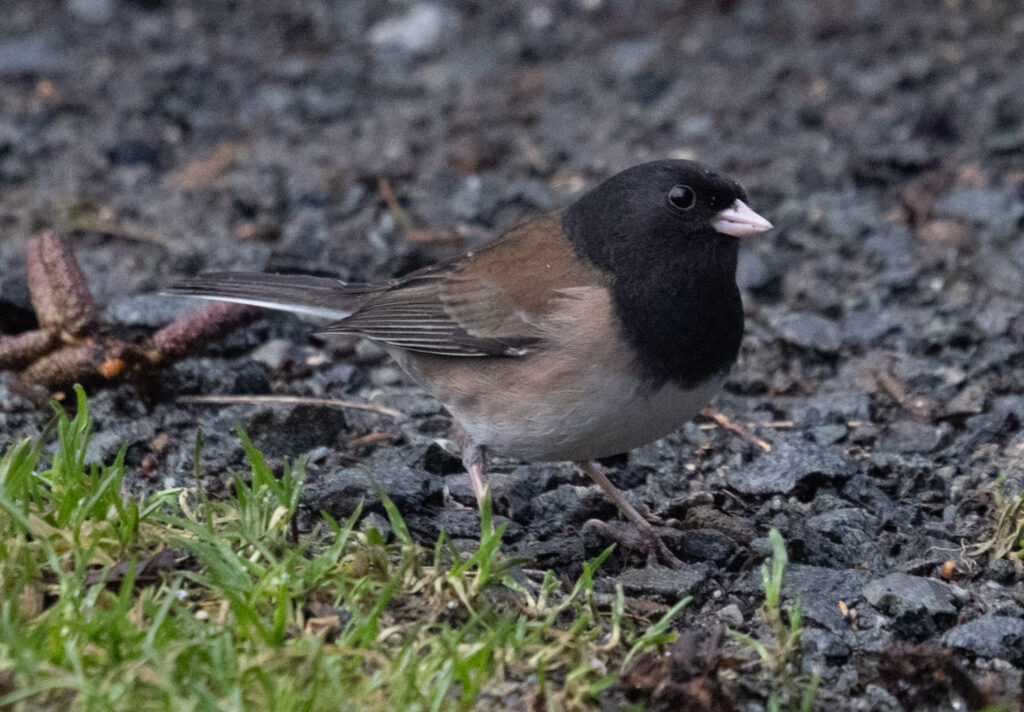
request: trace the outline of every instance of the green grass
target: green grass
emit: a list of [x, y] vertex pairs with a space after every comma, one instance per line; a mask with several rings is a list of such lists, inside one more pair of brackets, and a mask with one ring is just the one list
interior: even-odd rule
[[965, 547], [969, 555], [976, 558], [986, 555], [992, 560], [1007, 558], [1020, 568], [1024, 559], [1024, 490], [1014, 494], [1008, 491], [1004, 477], [1000, 476], [985, 493], [991, 497], [992, 505], [990, 509], [992, 520], [992, 535], [983, 541]]
[[783, 607], [781, 597], [782, 586], [788, 561], [788, 554], [782, 536], [777, 529], [772, 528], [768, 534], [773, 550], [772, 560], [761, 567], [762, 583], [765, 599], [760, 608], [762, 620], [772, 635], [767, 644], [747, 634], [733, 631], [732, 637], [749, 648], [757, 655], [758, 663], [768, 671], [773, 688], [766, 702], [768, 712], [780, 712], [784, 709], [796, 712], [812, 712], [820, 680], [817, 674], [807, 681], [799, 675], [800, 662], [802, 623], [801, 603], [798, 599], [793, 606]]
[[77, 412], [72, 419], [56, 407], [57, 448], [45, 456], [43, 441], [13, 443], [0, 457], [0, 709], [156, 710], [461, 710], [492, 699], [496, 708], [511, 691], [543, 711], [591, 707], [634, 656], [674, 639], [666, 630], [685, 600], [644, 631], [632, 630], [620, 588], [615, 604], [603, 611], [594, 602], [593, 576], [608, 552], [588, 563], [574, 585], [563, 584], [550, 571], [538, 586], [514, 583], [512, 563], [501, 554], [502, 526], [492, 533], [489, 513], [484, 514], [477, 551], [460, 556], [443, 534], [433, 547], [417, 546], [394, 506], [381, 494], [393, 533], [390, 542], [377, 529], [357, 529], [358, 511], [341, 523], [324, 515], [313, 531], [299, 536], [294, 525], [305, 470], [300, 460], [276, 476], [243, 432], [238, 433], [249, 458], [250, 472], [236, 477], [231, 497], [211, 501], [200, 487], [159, 492], [139, 502], [123, 496], [124, 450], [109, 465], [84, 462], [91, 428], [85, 396], [79, 387]]

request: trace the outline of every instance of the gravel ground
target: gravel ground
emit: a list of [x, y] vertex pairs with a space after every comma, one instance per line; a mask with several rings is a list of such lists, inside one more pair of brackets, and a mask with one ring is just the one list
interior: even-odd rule
[[[175, 278], [213, 268], [296, 270], [369, 280], [399, 274], [472, 246], [532, 213], [569, 203], [578, 192], [628, 165], [664, 156], [699, 158], [736, 176], [777, 229], [746, 244], [739, 269], [749, 323], [740, 361], [714, 406], [771, 450], [707, 420], [633, 453], [616, 467], [616, 483], [674, 528], [673, 546], [690, 567], [681, 574], [650, 570], [621, 548], [604, 566], [601, 590], [623, 583], [629, 596], [652, 607], [695, 596], [677, 623], [686, 640], [702, 640], [719, 622], [763, 637], [759, 565], [769, 551], [767, 530], [778, 527], [791, 550], [784, 599], [803, 602], [802, 668], [821, 671], [821, 710], [970, 709], [1021, 696], [1024, 671], [1024, 581], [1018, 561], [970, 548], [993, 537], [999, 489], [1012, 496], [1024, 487], [1024, 6], [1014, 2], [823, 0], [651, 2], [596, 0], [434, 3], [115, 0], [7, 0], [0, 32], [0, 331], [13, 334], [35, 325], [23, 272], [27, 238], [47, 226], [67, 229], [110, 332], [139, 339], [190, 305], [153, 294]], [[110, 457], [127, 439], [131, 486], [141, 491], [188, 483], [196, 424], [204, 429], [206, 486], [217, 492], [243, 457], [232, 427], [239, 421], [270, 458], [310, 454], [308, 505], [342, 517], [364, 496], [376, 517], [366, 472], [373, 472], [424, 542], [444, 528], [456, 538], [474, 538], [478, 526], [467, 476], [436, 443], [450, 425], [442, 410], [369, 343], [318, 341], [291, 315], [271, 315], [164, 372], [142, 400], [129, 385], [92, 391], [95, 457]], [[538, 566], [572, 575], [608, 541], [581, 525], [591, 517], [614, 518], [614, 508], [566, 466], [497, 462], [493, 478], [497, 513], [509, 519], [508, 549]], [[272, 394], [368, 400], [410, 415], [403, 422], [378, 413], [316, 406], [179, 405], [174, 398], [194, 394]], [[47, 417], [38, 395], [0, 373], [0, 443], [39, 432]], [[650, 698], [651, 670], [638, 672], [601, 701], [608, 710], [645, 698], [653, 708], [680, 709], [690, 670], [665, 669], [659, 693]], [[717, 709], [761, 710], [769, 681], [754, 665], [718, 670], [704, 670], [725, 700]]]

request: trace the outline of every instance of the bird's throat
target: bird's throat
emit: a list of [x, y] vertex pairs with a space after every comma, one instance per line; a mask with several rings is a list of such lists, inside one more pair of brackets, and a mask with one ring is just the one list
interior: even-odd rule
[[645, 376], [655, 387], [669, 383], [689, 388], [727, 370], [737, 357], [744, 327], [742, 303], [735, 279], [737, 255], [736, 250], [704, 246], [672, 259], [649, 265], [643, 270], [616, 275], [612, 289], [613, 302], [619, 314], [625, 338], [636, 353], [637, 361]]

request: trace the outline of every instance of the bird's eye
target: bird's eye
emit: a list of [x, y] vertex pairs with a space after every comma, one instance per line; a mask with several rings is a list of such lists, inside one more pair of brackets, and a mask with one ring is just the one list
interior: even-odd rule
[[682, 211], [687, 211], [693, 208], [696, 202], [696, 194], [694, 190], [688, 186], [684, 185], [675, 185], [669, 192], [667, 198], [670, 205], [675, 208]]

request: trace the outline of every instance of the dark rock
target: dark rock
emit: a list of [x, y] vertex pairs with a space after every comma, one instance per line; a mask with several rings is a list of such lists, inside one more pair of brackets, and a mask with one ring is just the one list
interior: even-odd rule
[[1021, 315], [1020, 305], [1019, 301], [1004, 298], [999, 296], [995, 296], [989, 300], [981, 311], [973, 315], [972, 320], [974, 324], [981, 332], [990, 337], [1003, 335], [1007, 333], [1013, 320]]
[[608, 473], [609, 480], [618, 488], [624, 490], [630, 490], [643, 486], [648, 480], [648, 478], [656, 474], [655, 469], [640, 465], [631, 465]]
[[85, 461], [90, 462], [109, 464], [114, 460], [122, 446], [146, 446], [155, 436], [156, 432], [153, 424], [147, 420], [125, 422], [109, 430], [102, 430], [93, 433], [86, 450]]
[[807, 487], [813, 485], [815, 481], [841, 480], [851, 476], [855, 470], [854, 464], [836, 451], [806, 441], [798, 442], [782, 441], [771, 452], [762, 455], [749, 464], [727, 471], [726, 480], [730, 487], [744, 494], [760, 495], [778, 493], [790, 493], [799, 486]]
[[[476, 509], [447, 509], [432, 511], [425, 515], [413, 514], [405, 517], [407, 524], [417, 540], [436, 541], [441, 532], [445, 532], [450, 538], [471, 541], [480, 541], [481, 532], [480, 515]], [[504, 526], [503, 543], [510, 544], [521, 538], [523, 530], [519, 524], [503, 517], [495, 515], [492, 520], [495, 527]]]
[[403, 513], [420, 511], [429, 505], [440, 505], [441, 485], [439, 480], [412, 465], [421, 457], [421, 451], [395, 448], [378, 449], [366, 462], [354, 467], [346, 467], [315, 475], [311, 472], [302, 496], [303, 503], [315, 509], [326, 511], [338, 520], [348, 516], [363, 502], [368, 506], [376, 506], [380, 501], [377, 489], [378, 485]]
[[985, 616], [955, 627], [948, 631], [944, 637], [944, 644], [985, 657], [1004, 659], [1016, 665], [1024, 665], [1024, 619], [1004, 616]]
[[532, 516], [534, 498], [542, 493], [554, 488], [560, 482], [567, 482], [570, 478], [563, 466], [551, 464], [537, 463], [518, 467], [509, 474], [497, 472], [490, 474], [492, 496], [497, 506], [501, 507], [513, 517]]
[[160, 145], [154, 141], [138, 138], [124, 138], [108, 150], [108, 159], [113, 166], [144, 165], [155, 168], [160, 167], [162, 152]]
[[239, 365], [235, 371], [234, 381], [230, 389], [230, 394], [245, 395], [264, 395], [272, 392], [265, 368], [262, 364], [251, 361], [247, 361]]
[[986, 567], [986, 572], [991, 578], [994, 581], [1005, 586], [1011, 586], [1021, 579], [1021, 571], [1009, 560], [1005, 558], [1000, 558], [991, 560]]
[[346, 428], [345, 416], [340, 410], [321, 406], [305, 405], [290, 406], [260, 407], [249, 413], [243, 422], [243, 426], [250, 438], [267, 456], [274, 457], [286, 456], [294, 457], [319, 445], [334, 445], [338, 435]]
[[686, 532], [681, 553], [686, 561], [709, 561], [719, 565], [726, 563], [736, 551], [736, 546], [732, 539], [717, 530], [709, 529], [698, 529]]
[[615, 506], [595, 490], [590, 490], [566, 484], [562, 484], [554, 489], [538, 494], [531, 503], [530, 512], [536, 523], [536, 534], [541, 535], [564, 531], [568, 526], [580, 526], [589, 518], [610, 519], [616, 516]]
[[439, 444], [435, 442], [430, 444], [424, 453], [422, 463], [423, 468], [428, 472], [435, 475], [443, 475], [460, 474], [464, 472], [464, 468], [461, 460]]
[[840, 636], [829, 631], [817, 628], [805, 628], [801, 634], [800, 638], [803, 655], [803, 661], [804, 670], [811, 674], [825, 666], [832, 667], [843, 665], [847, 662], [851, 654], [851, 649]]
[[858, 508], [839, 508], [815, 515], [809, 518], [806, 523], [807, 527], [824, 534], [835, 541], [850, 544], [861, 542], [874, 535], [875, 519], [862, 509]]
[[936, 580], [900, 573], [894, 573], [882, 578], [871, 581], [862, 590], [866, 601], [882, 613], [893, 618], [894, 632], [898, 638], [919, 642], [932, 637], [938, 630], [947, 626], [955, 621], [958, 609], [955, 603], [955, 596], [949, 585]]
[[533, 562], [540, 568], [577, 569], [586, 558], [586, 554], [582, 538], [574, 535], [568, 536], [562, 534], [551, 539], [540, 541], [533, 540], [519, 543], [512, 552]]

